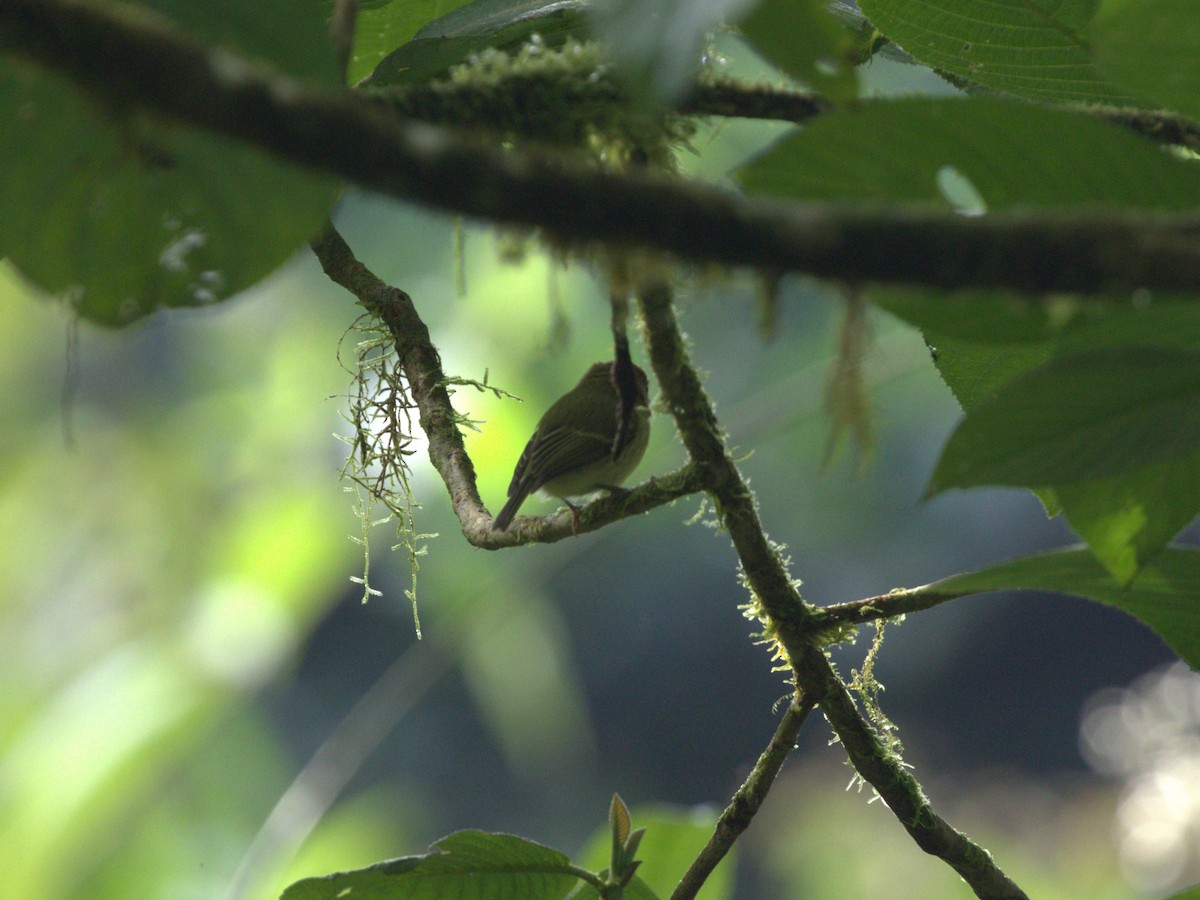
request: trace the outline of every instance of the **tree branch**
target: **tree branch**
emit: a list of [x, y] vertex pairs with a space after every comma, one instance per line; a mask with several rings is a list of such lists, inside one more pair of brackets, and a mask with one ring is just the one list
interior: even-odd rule
[[1167, 111], [1152, 111], [1121, 107], [1084, 107], [1069, 107], [1076, 111], [1089, 114], [1123, 127], [1160, 144], [1183, 147], [1194, 152], [1200, 152], [1200, 124], [1183, 116]]
[[[561, 121], [561, 110], [618, 108], [637, 109], [636, 102], [610, 68], [564, 68], [548, 71], [517, 68], [504, 73], [491, 73], [483, 84], [467, 80], [439, 80], [416, 84], [368, 86], [362, 95], [385, 104], [400, 115], [432, 123], [466, 127], [481, 127], [518, 132], [539, 139], [554, 134]], [[801, 123], [834, 107], [826, 98], [810, 92], [764, 84], [750, 84], [723, 77], [710, 77], [696, 83], [675, 111], [688, 116], [715, 116]], [[643, 113], [661, 115], [665, 110], [643, 109]]]
[[818, 612], [802, 600], [779, 547], [768, 540], [758, 516], [755, 500], [728, 451], [713, 409], [690, 360], [672, 306], [670, 286], [660, 282], [643, 286], [640, 296], [652, 365], [690, 456], [702, 475], [740, 560], [744, 578], [757, 611], [766, 625], [765, 636], [772, 640], [793, 671], [798, 694], [807, 703], [819, 705], [840, 740], [854, 768], [875, 790], [921, 848], [940, 858], [955, 869], [981, 898], [1011, 900], [1027, 897], [996, 864], [989, 854], [936, 815], [915, 778], [863, 717], [824, 652], [810, 637]]
[[[815, 116], [832, 111], [835, 104], [819, 94], [766, 84], [746, 84], [729, 78], [712, 78], [698, 84], [680, 106], [680, 111], [698, 115], [713, 115], [801, 123]], [[1078, 114], [1091, 116], [1123, 127], [1157, 143], [1182, 147], [1200, 153], [1200, 124], [1184, 116], [1168, 111], [1094, 105], [1071, 104], [1062, 107]]]
[[747, 198], [709, 186], [641, 173], [602, 173], [549, 153], [496, 151], [437, 127], [397, 119], [350, 92], [319, 89], [290, 78], [267, 75], [226, 49], [198, 45], [163, 18], [113, 2], [100, 4], [86, 0], [3, 0], [0, 4], [0, 47], [37, 60], [120, 105], [139, 104], [168, 117], [249, 142], [277, 155], [404, 200], [495, 221], [541, 226], [564, 240], [657, 248], [684, 259], [807, 273], [853, 283], [880, 282], [950, 288], [1003, 287], [1025, 292], [1113, 292], [1140, 287], [1192, 291], [1200, 281], [1200, 218], [1124, 214], [1015, 212], [971, 218], [931, 211], [849, 207], [828, 203], [787, 204]]
[[847, 625], [856, 625], [930, 608], [945, 602], [967, 596], [966, 592], [933, 591], [925, 587], [894, 590], [886, 594], [850, 602], [823, 607], [815, 611], [813, 621], [814, 631], [822, 631]]
[[492, 517], [479, 496], [474, 466], [465, 449], [438, 352], [408, 293], [384, 283], [359, 261], [331, 223], [311, 245], [327, 276], [358, 298], [363, 307], [385, 324], [391, 333], [411, 395], [418, 408], [420, 426], [427, 436], [429, 457], [447, 487], [453, 509], [470, 544], [492, 550], [531, 543], [550, 543], [597, 529], [625, 517], [641, 514], [702, 489], [698, 469], [690, 465], [621, 493], [599, 499], [582, 508], [577, 519], [568, 511], [537, 517], [519, 517], [506, 532], [492, 531]]
[[713, 834], [700, 854], [693, 862], [671, 895], [670, 900], [689, 900], [694, 897], [737, 839], [748, 827], [761, 806], [785, 760], [794, 748], [799, 732], [812, 708], [812, 703], [805, 703], [797, 697], [792, 700], [780, 721], [773, 736], [748, 777], [733, 795], [731, 801], [718, 820]]
[[744, 118], [801, 123], [833, 109], [833, 103], [819, 94], [766, 84], [749, 84], [722, 77], [710, 77], [699, 82], [691, 89], [680, 105], [679, 112], [703, 116], [719, 116], [731, 118]]

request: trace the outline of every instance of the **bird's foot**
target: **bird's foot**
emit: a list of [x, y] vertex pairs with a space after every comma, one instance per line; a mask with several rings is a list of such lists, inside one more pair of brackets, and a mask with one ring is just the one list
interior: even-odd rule
[[572, 515], [572, 532], [574, 536], [578, 536], [579, 516], [580, 508], [563, 497], [563, 501], [571, 511]]

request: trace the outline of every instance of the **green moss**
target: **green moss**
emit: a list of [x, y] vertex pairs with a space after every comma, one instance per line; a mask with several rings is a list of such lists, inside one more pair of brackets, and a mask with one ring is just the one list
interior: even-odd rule
[[[360, 523], [360, 535], [350, 537], [364, 549], [363, 575], [351, 579], [363, 587], [363, 602], [382, 593], [370, 583], [370, 531], [374, 526], [394, 523], [397, 539], [394, 549], [404, 548], [410, 559], [410, 587], [404, 592], [412, 605], [414, 625], [419, 638], [421, 632], [417, 604], [417, 579], [420, 557], [426, 553], [425, 542], [435, 535], [417, 532], [413, 513], [419, 508], [411, 496], [409, 459], [414, 429], [412, 419], [414, 411], [395, 349], [395, 340], [381, 322], [364, 315], [346, 333], [356, 337], [353, 366], [342, 363], [353, 378], [347, 394], [348, 410], [343, 415], [353, 431], [349, 437], [339, 437], [351, 448], [341, 474], [347, 492], [354, 495], [353, 508]], [[375, 514], [378, 507], [384, 508], [381, 515]]]
[[691, 121], [670, 111], [636, 104], [629, 96], [594, 43], [570, 42], [555, 50], [534, 39], [511, 53], [490, 48], [472, 56], [466, 63], [452, 68], [446, 78], [422, 85], [364, 90], [365, 95], [385, 103], [402, 115], [464, 128], [500, 133], [504, 140], [524, 140], [582, 152], [604, 168], [646, 167], [675, 172], [675, 151], [685, 146], [695, 131]]

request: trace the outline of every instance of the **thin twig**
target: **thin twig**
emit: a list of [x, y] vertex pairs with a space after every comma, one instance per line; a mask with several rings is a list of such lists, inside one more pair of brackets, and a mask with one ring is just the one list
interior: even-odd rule
[[813, 626], [815, 630], [831, 629], [849, 625], [856, 625], [927, 609], [945, 602], [966, 596], [969, 592], [961, 591], [935, 591], [925, 587], [894, 590], [886, 594], [820, 608], [814, 613]]
[[747, 778], [734, 794], [730, 803], [718, 819], [714, 832], [704, 848], [691, 865], [672, 893], [670, 900], [689, 900], [694, 897], [712, 872], [729, 851], [736, 840], [748, 827], [761, 806], [785, 760], [793, 749], [800, 730], [813, 705], [793, 698], [778, 725], [770, 741]]

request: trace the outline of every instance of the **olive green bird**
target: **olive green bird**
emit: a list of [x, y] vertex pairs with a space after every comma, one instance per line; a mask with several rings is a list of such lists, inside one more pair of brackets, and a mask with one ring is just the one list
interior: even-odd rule
[[634, 366], [635, 393], [632, 414], [628, 416], [619, 443], [620, 395], [615, 385], [614, 362], [594, 363], [578, 384], [552, 404], [539, 421], [516, 466], [507, 494], [508, 500], [494, 520], [493, 529], [506, 530], [526, 498], [536, 491], [562, 500], [575, 510], [567, 498], [584, 496], [604, 489], [615, 490], [631, 475], [644, 455], [649, 439], [648, 378], [640, 367]]

